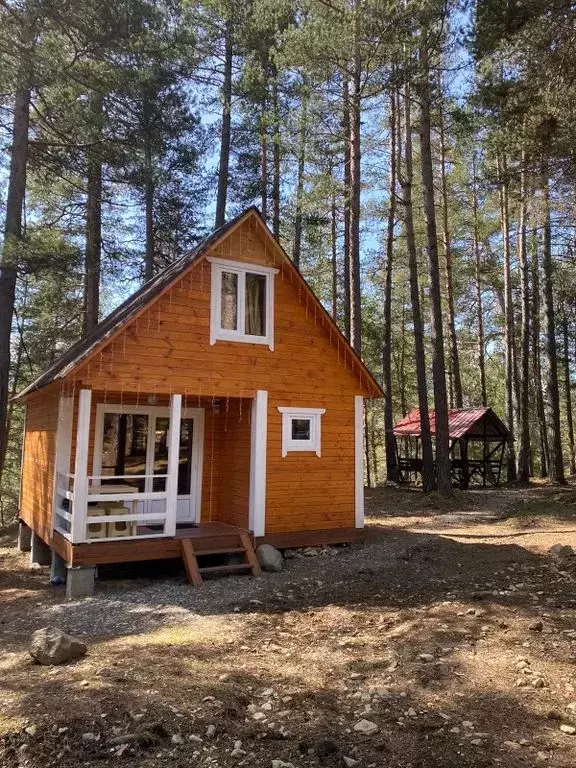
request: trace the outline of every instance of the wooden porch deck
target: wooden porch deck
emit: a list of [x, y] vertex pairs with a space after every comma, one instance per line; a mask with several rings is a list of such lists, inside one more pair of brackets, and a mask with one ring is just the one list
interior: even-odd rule
[[97, 540], [73, 545], [56, 531], [53, 536], [52, 545], [55, 550], [70, 566], [82, 566], [176, 558], [181, 558], [181, 539], [192, 539], [194, 547], [203, 551], [220, 550], [234, 547], [239, 535], [248, 533], [253, 542], [252, 534], [240, 528], [217, 522], [209, 522], [197, 526], [177, 527], [176, 537], [163, 537], [139, 539], [131, 537], [121, 541], [101, 541]]
[[362, 537], [363, 529], [348, 528], [321, 530], [311, 530], [283, 533], [269, 534], [255, 539], [253, 533], [244, 529], [218, 522], [207, 522], [197, 526], [177, 527], [176, 537], [163, 537], [139, 539], [128, 539], [120, 541], [101, 541], [97, 540], [73, 545], [58, 532], [54, 532], [51, 546], [70, 566], [82, 566], [176, 558], [181, 557], [183, 539], [190, 539], [195, 549], [205, 552], [220, 551], [230, 548], [234, 548], [240, 535], [247, 535], [253, 545], [269, 543], [279, 548], [289, 548], [342, 543], [354, 541]]

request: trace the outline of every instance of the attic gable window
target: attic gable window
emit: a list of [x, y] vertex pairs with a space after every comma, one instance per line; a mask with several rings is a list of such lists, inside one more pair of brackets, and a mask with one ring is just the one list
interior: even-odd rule
[[274, 346], [274, 275], [279, 270], [263, 266], [208, 257], [211, 264], [211, 300], [210, 343], [214, 344], [219, 340], [264, 344], [273, 350]]

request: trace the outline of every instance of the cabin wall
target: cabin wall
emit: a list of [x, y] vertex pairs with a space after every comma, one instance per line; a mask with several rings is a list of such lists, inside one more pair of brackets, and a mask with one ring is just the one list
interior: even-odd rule
[[[223, 403], [254, 398], [257, 389], [269, 391], [266, 510], [266, 532], [277, 532], [354, 527], [354, 395], [371, 396], [373, 385], [359, 377], [359, 370], [338, 335], [327, 326], [315, 302], [291, 267], [280, 258], [255, 221], [247, 220], [210, 252], [211, 256], [277, 267], [274, 283], [274, 351], [264, 345], [219, 341], [210, 346], [210, 311], [211, 263], [203, 259], [189, 269], [180, 280], [122, 330], [109, 344], [75, 373], [75, 387], [88, 386], [95, 390], [122, 393], [126, 403], [130, 392], [182, 393], [185, 398], [220, 398]], [[248, 500], [250, 437], [248, 428], [240, 430], [232, 426], [211, 445], [211, 417], [217, 434], [223, 416], [206, 414], [202, 519], [223, 520], [245, 525]], [[291, 453], [283, 459], [281, 448], [281, 416], [277, 406], [321, 407], [327, 409], [322, 418], [322, 455]]]
[[[287, 398], [275, 391], [269, 393], [266, 508], [266, 533], [343, 528], [353, 528], [355, 523], [355, 488], [354, 484], [355, 454], [355, 422], [354, 397], [343, 399], [327, 395], [303, 402], [301, 398]], [[277, 406], [299, 406], [325, 408], [326, 412], [321, 417], [321, 456], [308, 452], [290, 452], [282, 458], [282, 416]]]
[[56, 453], [56, 438], [58, 419], [58, 394], [51, 387], [32, 394], [27, 398], [24, 434], [20, 506], [19, 517], [46, 542], [50, 542], [52, 535], [52, 507]]

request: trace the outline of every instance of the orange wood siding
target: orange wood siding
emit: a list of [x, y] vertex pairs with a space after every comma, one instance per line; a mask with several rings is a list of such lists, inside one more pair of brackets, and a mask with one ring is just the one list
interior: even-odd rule
[[20, 504], [20, 516], [44, 541], [49, 542], [52, 535], [52, 504], [56, 449], [56, 437], [58, 417], [58, 394], [50, 387], [33, 394], [27, 399], [23, 452], [21, 493]]
[[[290, 266], [285, 264], [256, 224], [248, 219], [208, 255], [244, 262], [275, 266], [279, 271], [274, 280], [274, 352], [264, 345], [219, 341], [210, 346], [210, 310], [211, 264], [204, 259], [190, 268], [181, 279], [73, 374], [63, 387], [90, 387], [111, 402], [128, 402], [131, 397], [144, 401], [149, 392], [166, 398], [174, 392], [183, 394], [190, 408], [197, 402], [211, 403], [215, 397], [230, 405], [235, 397], [247, 401], [259, 390], [269, 391], [266, 532], [275, 532], [354, 527], [354, 395], [373, 395], [373, 386], [361, 377], [342, 341], [330, 327]], [[240, 429], [229, 414], [227, 431], [223, 433], [223, 415], [206, 414], [202, 511], [202, 520], [220, 520], [244, 526], [247, 520], [250, 449], [249, 406]], [[321, 407], [327, 409], [322, 418], [322, 455], [294, 453], [281, 457], [281, 417], [277, 406]]]
[[249, 519], [249, 491], [251, 430], [250, 426], [251, 412], [251, 401], [234, 400], [224, 404], [217, 420], [217, 456], [216, 460], [220, 470], [218, 488], [218, 521], [248, 529]]

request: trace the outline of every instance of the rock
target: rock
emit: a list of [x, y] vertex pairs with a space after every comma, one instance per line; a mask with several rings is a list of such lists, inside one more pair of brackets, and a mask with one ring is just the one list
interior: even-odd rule
[[293, 763], [287, 762], [282, 761], [284, 760], [277, 759], [273, 759], [271, 763], [271, 768], [296, 768], [294, 767]]
[[364, 719], [362, 719], [354, 725], [354, 731], [355, 731], [367, 736], [373, 735], [379, 732], [379, 728], [377, 724], [371, 721]]
[[184, 743], [184, 741], [183, 737], [179, 734], [175, 734], [171, 736], [171, 741], [173, 744], [180, 745]]
[[533, 678], [532, 683], [531, 683], [533, 687], [538, 689], [546, 687], [545, 686], [545, 682], [543, 678], [539, 677], [538, 677], [534, 679]]
[[279, 572], [283, 570], [283, 557], [280, 551], [271, 545], [267, 544], [260, 544], [256, 550], [256, 555], [262, 570], [270, 572]]
[[83, 642], [55, 627], [45, 627], [34, 632], [29, 645], [29, 652], [36, 662], [43, 665], [57, 665], [76, 660], [84, 656], [87, 651], [87, 647]]
[[98, 738], [96, 734], [92, 732], [86, 732], [82, 734], [82, 739], [85, 741], [94, 741], [98, 740]]
[[37, 734], [38, 730], [37, 725], [33, 724], [24, 729], [26, 734], [30, 736], [34, 736]]
[[232, 751], [231, 754], [232, 757], [238, 757], [246, 754], [246, 751], [242, 749], [242, 740], [238, 740], [234, 742], [234, 746]]
[[560, 725], [560, 730], [564, 733], [569, 734], [567, 735], [572, 735], [576, 734], [576, 727], [569, 725], [565, 724], [561, 724], [563, 725]]
[[213, 724], [209, 724], [206, 731], [206, 737], [209, 738], [213, 738], [216, 732], [216, 726]]
[[283, 557], [286, 559], [292, 559], [296, 558], [298, 553], [295, 549], [287, 549], [283, 551]]
[[429, 663], [433, 662], [435, 658], [433, 654], [426, 653], [423, 653], [419, 654], [418, 659], [423, 662]]
[[354, 768], [354, 766], [358, 765], [359, 761], [355, 759], [348, 756], [343, 756], [342, 760], [347, 768]]
[[543, 629], [543, 623], [541, 620], [537, 620], [533, 622], [528, 626], [528, 630], [535, 631], [542, 631]]
[[574, 549], [569, 545], [565, 545], [558, 543], [550, 546], [549, 552], [552, 556], [560, 558], [565, 557], [569, 557], [574, 555]]

